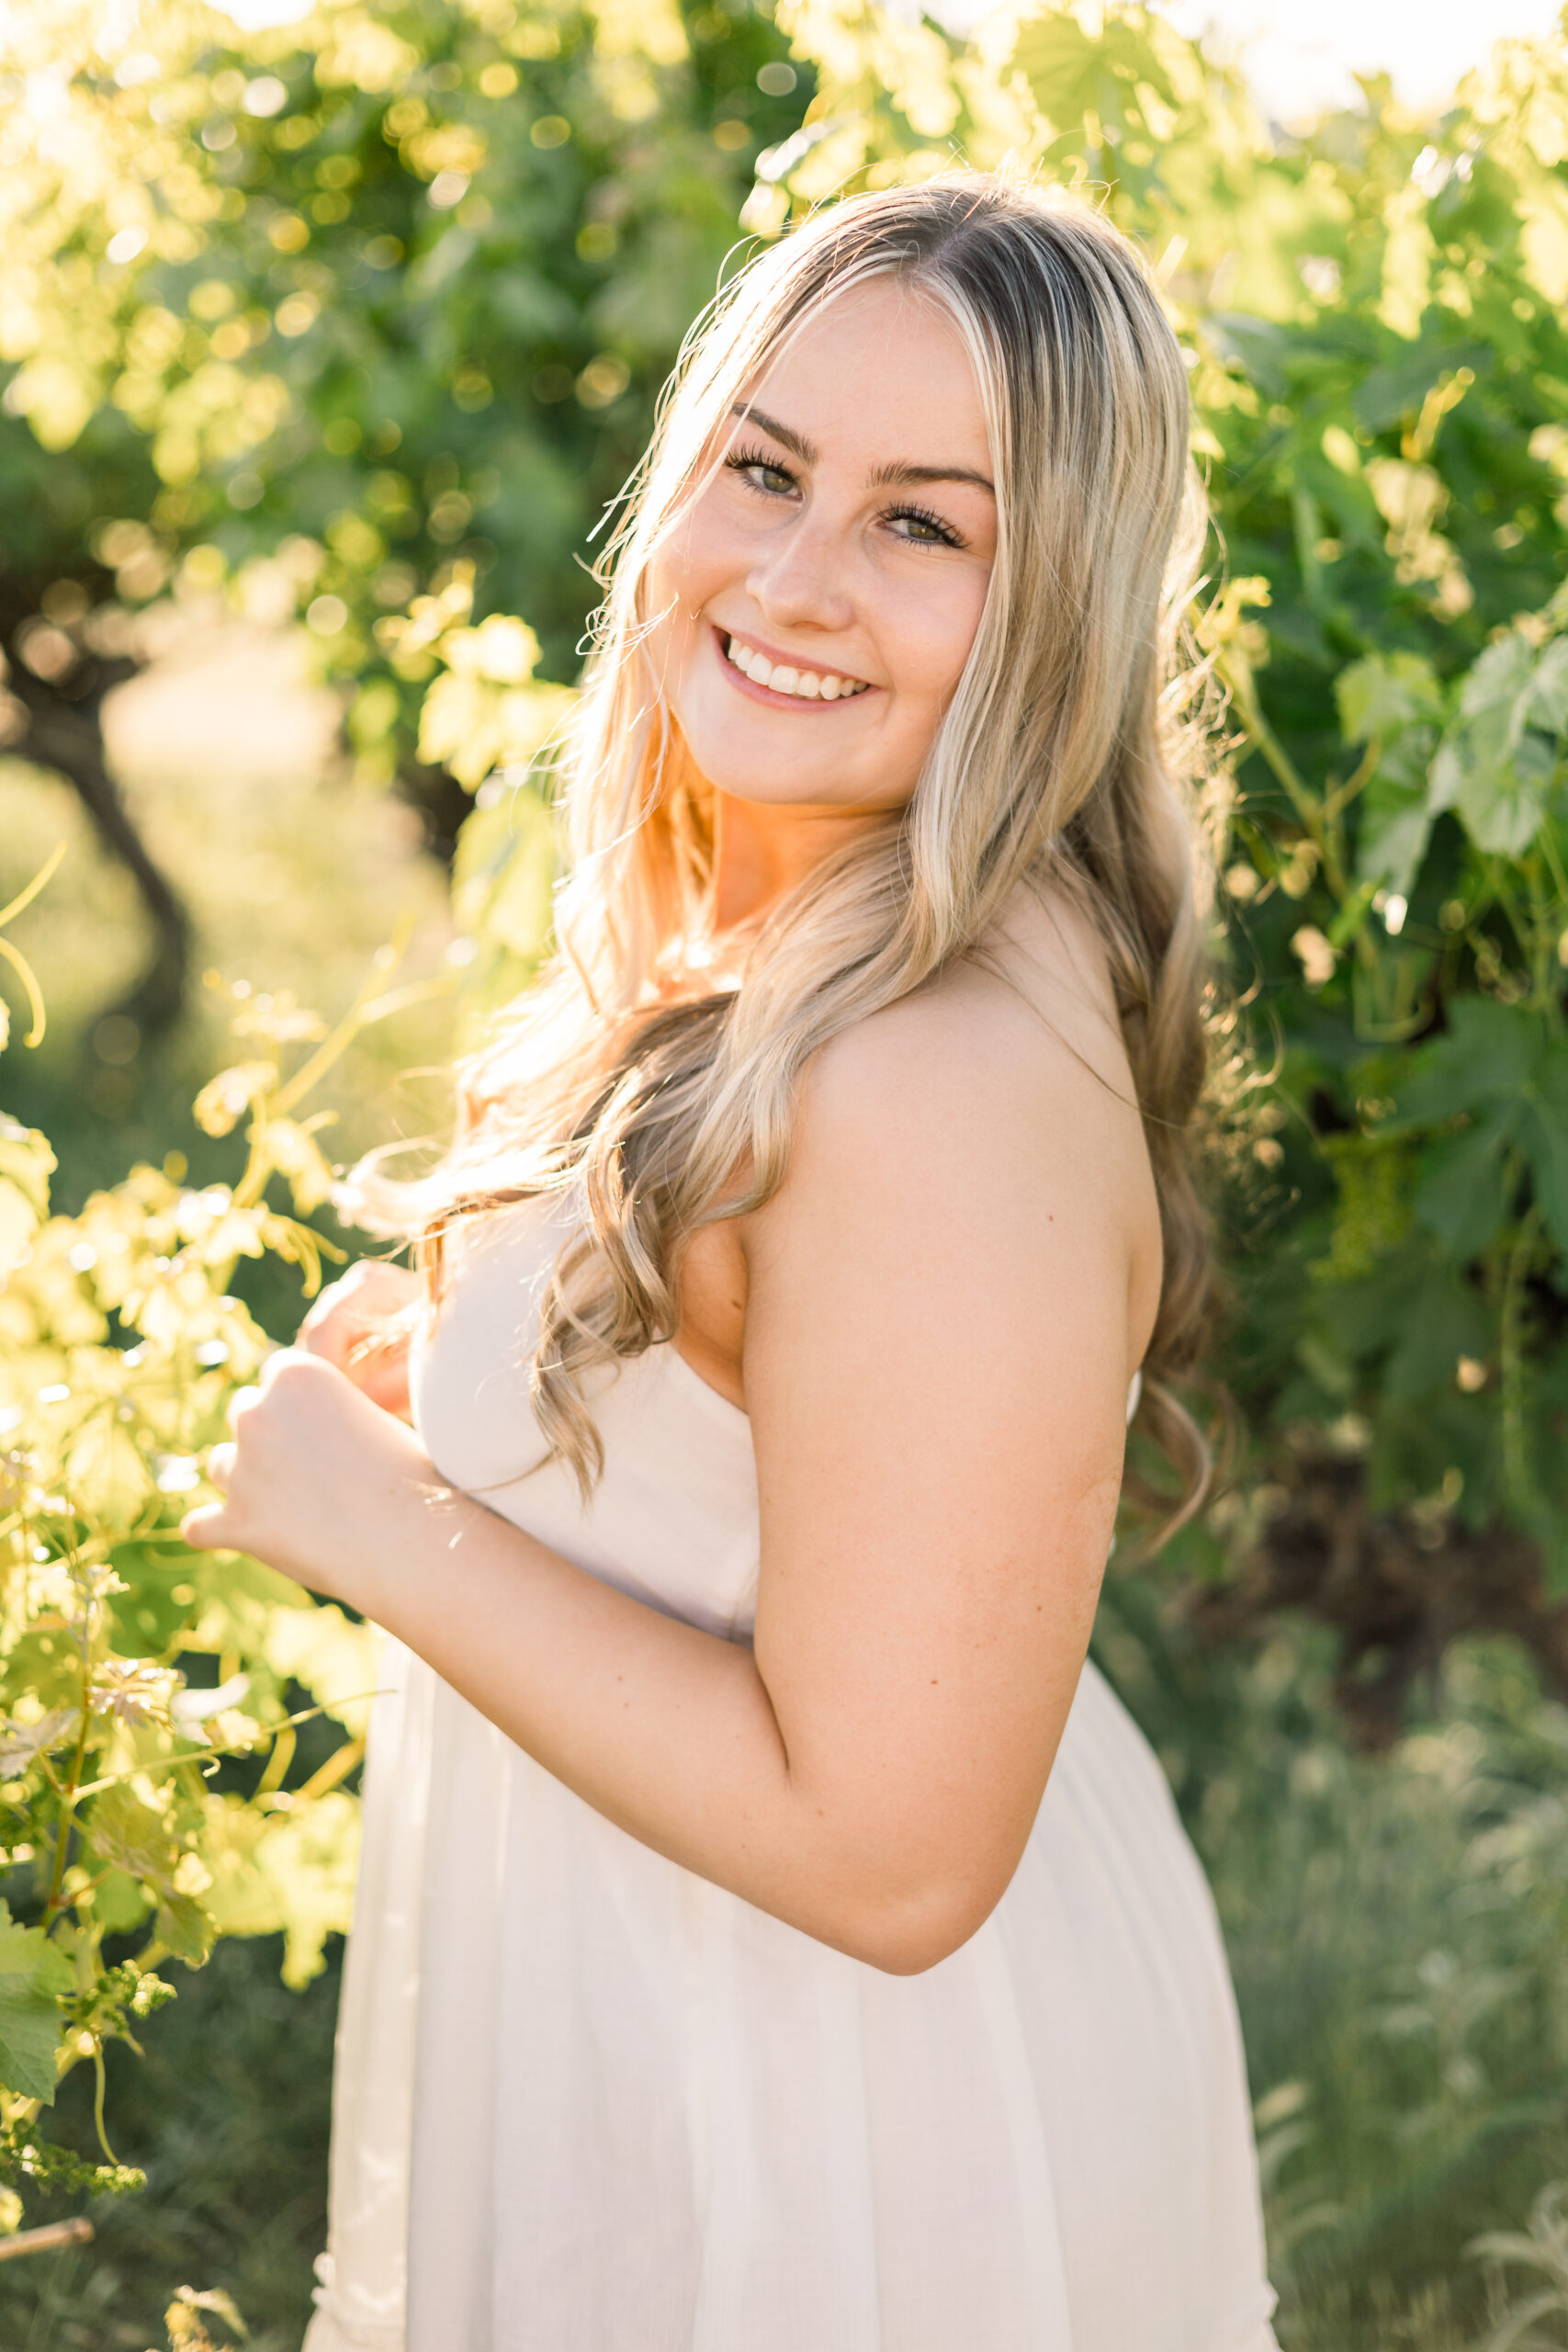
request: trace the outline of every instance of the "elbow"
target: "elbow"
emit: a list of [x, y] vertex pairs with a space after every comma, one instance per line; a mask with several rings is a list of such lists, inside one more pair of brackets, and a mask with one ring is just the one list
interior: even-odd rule
[[998, 1894], [981, 1898], [968, 1886], [931, 1889], [916, 1896], [881, 1903], [860, 1912], [842, 1939], [834, 1939], [850, 1956], [885, 1974], [906, 1977], [925, 1973], [953, 1956], [973, 1938], [994, 1910]]

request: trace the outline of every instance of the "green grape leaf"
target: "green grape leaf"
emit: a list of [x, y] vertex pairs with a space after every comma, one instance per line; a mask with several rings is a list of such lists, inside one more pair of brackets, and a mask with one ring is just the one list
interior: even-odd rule
[[175, 1599], [175, 1589], [189, 1591], [192, 1573], [190, 1554], [175, 1555], [152, 1544], [135, 1542], [115, 1545], [111, 1563], [126, 1589], [112, 1595], [109, 1603], [109, 1639], [112, 1649], [128, 1657], [156, 1656], [167, 1649], [182, 1624], [192, 1615], [193, 1602]]
[[50, 1712], [73, 1707], [80, 1692], [81, 1658], [69, 1634], [63, 1630], [34, 1629], [23, 1634], [11, 1647], [6, 1659], [7, 1686], [14, 1691], [27, 1691]]
[[1013, 53], [1013, 66], [1026, 77], [1039, 107], [1055, 126], [1076, 125], [1092, 104], [1103, 69], [1100, 43], [1067, 16], [1055, 13], [1035, 17], [1021, 28]]
[[1483, 852], [1520, 856], [1537, 836], [1545, 814], [1547, 790], [1554, 763], [1551, 749], [1540, 736], [1530, 732], [1511, 744], [1512, 708], [1497, 704], [1469, 723], [1461, 723], [1446, 737], [1434, 760], [1429, 806], [1434, 813], [1453, 808], [1475, 845]]
[[286, 1934], [284, 1981], [298, 1989], [320, 1972], [327, 1934], [346, 1933], [351, 1923], [359, 1833], [358, 1802], [343, 1791], [331, 1791], [311, 1804], [265, 1818], [234, 1799], [209, 1797], [201, 1850], [214, 1878], [207, 1897], [221, 1935]]
[[22, 1193], [35, 1216], [40, 1218], [48, 1212], [49, 1177], [57, 1169], [55, 1155], [40, 1131], [28, 1128], [8, 1115], [0, 1114], [0, 1177]]
[[1431, 765], [1430, 811], [1454, 809], [1476, 847], [1493, 854], [1521, 855], [1540, 831], [1555, 764], [1555, 745], [1540, 729], [1556, 724], [1554, 715], [1568, 687], [1568, 677], [1554, 646], [1542, 658], [1523, 632], [1514, 628], [1485, 648], [1461, 684], [1459, 715], [1447, 732]]
[[1568, 732], [1568, 638], [1558, 638], [1547, 645], [1538, 660], [1535, 677], [1528, 703], [1529, 723], [1560, 736]]
[[536, 786], [525, 784], [467, 820], [459, 832], [453, 870], [454, 910], [460, 928], [500, 944], [525, 962], [536, 962], [545, 951], [554, 921], [554, 888], [562, 856], [555, 819]]
[[1384, 765], [1371, 778], [1362, 797], [1356, 861], [1357, 876], [1365, 882], [1384, 886], [1408, 899], [1420, 868], [1432, 829], [1424, 775], [1409, 782]]
[[1213, 312], [1201, 322], [1202, 341], [1220, 359], [1243, 372], [1269, 397], [1279, 400], [1288, 390], [1289, 379], [1285, 364], [1290, 346], [1282, 329], [1270, 320], [1236, 312]]
[[1342, 731], [1348, 742], [1359, 743], [1396, 737], [1414, 727], [1441, 722], [1445, 713], [1444, 694], [1430, 662], [1423, 657], [1397, 651], [1391, 654], [1368, 656], [1341, 673], [1335, 684]]
[[1506, 1216], [1506, 1149], [1516, 1122], [1515, 1114], [1506, 1112], [1463, 1136], [1432, 1145], [1424, 1156], [1423, 1174], [1416, 1189], [1414, 1205], [1416, 1217], [1461, 1259], [1479, 1255], [1495, 1235]]
[[0, 1716], [0, 1779], [12, 1780], [20, 1778], [37, 1755], [49, 1753], [76, 1737], [82, 1717], [78, 1706], [53, 1708], [34, 1722], [23, 1724], [11, 1717]]
[[1443, 375], [1465, 367], [1480, 370], [1493, 364], [1494, 355], [1483, 343], [1444, 346], [1426, 337], [1415, 350], [1398, 359], [1371, 368], [1352, 390], [1349, 407], [1358, 424], [1373, 432], [1381, 432], [1419, 413], [1426, 398]]
[[167, 1946], [171, 1952], [193, 1968], [202, 1967], [209, 1954], [218, 1931], [211, 1916], [191, 1896], [174, 1891], [165, 1892], [158, 1905], [153, 1934]]
[[1546, 1048], [1526, 1101], [1520, 1129], [1520, 1141], [1530, 1168], [1536, 1199], [1548, 1230], [1560, 1250], [1568, 1250], [1568, 1044], [1558, 1040]]
[[109, 1934], [128, 1933], [145, 1917], [151, 1900], [139, 1882], [120, 1870], [110, 1870], [99, 1880], [92, 1894], [92, 1914], [95, 1923]]
[[1348, 743], [1377, 743], [1379, 762], [1360, 800], [1356, 865], [1359, 878], [1409, 895], [1425, 854], [1432, 820], [1428, 803], [1429, 775], [1445, 709], [1443, 691], [1429, 662], [1420, 656], [1396, 652], [1367, 657], [1344, 671], [1335, 684], [1342, 732]]
[[1490, 1342], [1486, 1313], [1472, 1290], [1429, 1264], [1423, 1269], [1423, 1279], [1414, 1286], [1405, 1311], [1398, 1320], [1395, 1341], [1383, 1372], [1383, 1393], [1396, 1403], [1416, 1398], [1450, 1385], [1457, 1362], [1463, 1354], [1484, 1358]]
[[1447, 733], [1432, 767], [1431, 809], [1454, 808], [1477, 848], [1491, 853], [1519, 856], [1535, 839], [1544, 817], [1557, 759], [1555, 739], [1568, 718], [1568, 652], [1560, 639], [1540, 652], [1522, 630], [1511, 629], [1486, 648], [1461, 684], [1459, 717]]
[[90, 1805], [83, 1826], [85, 1838], [100, 1859], [138, 1880], [148, 1882], [162, 1891], [171, 1890], [178, 1858], [175, 1843], [161, 1816], [141, 1802], [128, 1784], [119, 1781], [102, 1792]]
[[67, 1475], [78, 1506], [108, 1524], [126, 1524], [156, 1493], [152, 1466], [125, 1427], [101, 1414], [86, 1421], [66, 1456]]
[[58, 1998], [72, 1992], [74, 1979], [68, 1959], [39, 1928], [13, 1922], [6, 1904], [0, 1898], [0, 2085], [22, 2097], [52, 2104], [58, 2077], [56, 2056], [62, 2023]]
[[1420, 1052], [1411, 1079], [1399, 1089], [1387, 1133], [1439, 1125], [1468, 1114], [1474, 1124], [1464, 1133], [1437, 1140], [1425, 1148], [1414, 1203], [1418, 1219], [1462, 1257], [1485, 1248], [1506, 1213], [1506, 1156], [1512, 1146], [1528, 1163], [1535, 1198], [1550, 1233], [1560, 1248], [1568, 1248], [1568, 1042], [1553, 1039], [1535, 1013], [1485, 998], [1464, 998], [1450, 1003], [1450, 1031]]
[[1504, 719], [1503, 747], [1511, 751], [1525, 728], [1536, 684], [1537, 655], [1530, 644], [1517, 630], [1510, 630], [1483, 650], [1462, 682], [1460, 695], [1461, 712], [1469, 718], [1501, 712]]
[[287, 1938], [282, 1978], [292, 1989], [300, 1989], [322, 1969], [324, 1941], [329, 1933], [347, 1934], [352, 1922], [354, 1889], [359, 1848], [360, 1815], [357, 1801], [343, 1791], [333, 1791], [305, 1808], [275, 1818], [256, 1851], [258, 1866], [278, 1891], [280, 1917]]
[[1450, 1004], [1450, 1030], [1419, 1053], [1412, 1077], [1396, 1093], [1394, 1116], [1385, 1132], [1444, 1124], [1467, 1114], [1475, 1123], [1464, 1133], [1435, 1141], [1425, 1149], [1413, 1203], [1417, 1218], [1460, 1258], [1474, 1256], [1492, 1239], [1506, 1212], [1506, 1153], [1524, 1123], [1539, 1053], [1540, 1027], [1533, 1016], [1489, 999], [1467, 998]]
[[1532, 1015], [1490, 998], [1458, 998], [1448, 1006], [1449, 1031], [1418, 1052], [1413, 1072], [1397, 1091], [1395, 1115], [1383, 1131], [1395, 1132], [1416, 1125], [1438, 1124], [1494, 1101], [1513, 1102], [1529, 1082], [1536, 1057], [1539, 1025]]
[[378, 1637], [368, 1624], [352, 1623], [334, 1603], [295, 1609], [276, 1606], [270, 1614], [265, 1635], [265, 1660], [279, 1677], [293, 1677], [310, 1692], [313, 1700], [356, 1736], [366, 1730], [378, 1681]]

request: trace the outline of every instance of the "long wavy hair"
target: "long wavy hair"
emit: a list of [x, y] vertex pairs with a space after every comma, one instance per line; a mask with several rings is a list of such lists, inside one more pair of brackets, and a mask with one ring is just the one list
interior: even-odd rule
[[[562, 1193], [565, 1235], [543, 1295], [530, 1385], [549, 1455], [569, 1463], [587, 1498], [603, 1464], [589, 1375], [675, 1335], [682, 1250], [707, 1224], [755, 1211], [784, 1181], [801, 1074], [825, 1042], [975, 953], [1018, 888], [1070, 894], [1102, 940], [1158, 1191], [1164, 1245], [1163, 1293], [1144, 1372], [1138, 1422], [1177, 1468], [1184, 1517], [1209, 1476], [1205, 1442], [1172, 1386], [1196, 1366], [1213, 1279], [1207, 1227], [1189, 1167], [1189, 1129], [1204, 1080], [1200, 848], [1182, 779], [1179, 631], [1204, 534], [1203, 503], [1189, 458], [1189, 390], [1180, 349], [1139, 255], [1110, 223], [1079, 202], [990, 175], [954, 173], [819, 210], [737, 275], [689, 335], [599, 574], [606, 594], [559, 775], [569, 855], [553, 962], [460, 1072], [458, 1138], [433, 1174], [404, 1187], [361, 1170], [345, 1194], [360, 1223], [420, 1233], [431, 1303], [438, 1307], [453, 1227], [533, 1194]], [[687, 752], [650, 656], [650, 565], [724, 456], [732, 411], [787, 339], [852, 288], [890, 279], [937, 307], [963, 338], [983, 401], [999, 507], [998, 553], [975, 643], [907, 808], [820, 866], [768, 913], [735, 987], [716, 993], [700, 955], [711, 921], [714, 792]]]

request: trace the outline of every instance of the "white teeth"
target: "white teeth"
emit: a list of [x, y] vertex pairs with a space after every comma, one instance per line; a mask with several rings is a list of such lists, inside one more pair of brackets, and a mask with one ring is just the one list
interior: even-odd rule
[[867, 691], [866, 683], [784, 664], [773, 665], [766, 656], [731, 638], [726, 642], [726, 654], [730, 662], [755, 684], [795, 697], [828, 701], [852, 697]]

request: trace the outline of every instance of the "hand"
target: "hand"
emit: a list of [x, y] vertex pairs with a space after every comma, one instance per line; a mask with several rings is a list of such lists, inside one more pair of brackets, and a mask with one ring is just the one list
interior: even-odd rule
[[188, 1513], [181, 1532], [193, 1548], [248, 1552], [316, 1591], [328, 1592], [375, 1617], [379, 1584], [434, 1502], [450, 1498], [413, 1434], [375, 1406], [335, 1367], [300, 1350], [278, 1350], [265, 1364], [258, 1385], [236, 1392], [228, 1415], [233, 1441], [213, 1447], [207, 1474], [224, 1499]]
[[389, 1324], [417, 1301], [423, 1289], [419, 1276], [408, 1269], [372, 1260], [360, 1261], [317, 1298], [300, 1327], [297, 1346], [330, 1363], [381, 1409], [407, 1421], [411, 1416], [408, 1380], [409, 1330], [394, 1329], [378, 1345]]

